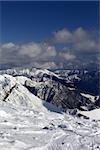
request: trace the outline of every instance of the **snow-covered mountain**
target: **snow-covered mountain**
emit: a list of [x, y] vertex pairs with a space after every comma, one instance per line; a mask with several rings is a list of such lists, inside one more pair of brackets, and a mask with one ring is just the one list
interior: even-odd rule
[[99, 84], [100, 84], [99, 80], [100, 78], [100, 71], [98, 70], [56, 70], [55, 73], [61, 77], [62, 77], [69, 83], [73, 83], [74, 85], [79, 91], [90, 94], [95, 96], [100, 94]]
[[[47, 70], [33, 69], [29, 70], [29, 69], [14, 70], [10, 69], [12, 70], [0, 71], [0, 82], [0, 149], [5, 150], [66, 150], [94, 150], [92, 149], [99, 150], [100, 148], [100, 120], [99, 98], [88, 94], [84, 94], [74, 87], [72, 88], [66, 80], [58, 74]], [[93, 109], [95, 110], [88, 111], [88, 110]], [[82, 111], [86, 109], [87, 111]], [[62, 111], [66, 111], [66, 113]]]
[[[92, 99], [81, 94], [82, 92], [75, 87], [76, 86], [72, 87], [74, 85], [68, 83], [68, 80], [65, 79], [59, 75], [56, 74], [52, 72], [47, 70], [35, 69], [30, 69], [32, 70], [26, 69], [22, 69], [24, 70], [12, 70], [2, 71], [1, 74], [5, 74], [4, 73], [12, 75], [14, 78], [15, 79], [17, 80], [33, 94], [41, 99], [51, 103], [58, 107], [62, 107], [65, 111], [69, 108], [72, 109], [76, 108], [81, 109], [85, 108], [86, 109], [92, 109], [96, 107], [95, 103], [97, 99], [96, 100], [96, 97], [94, 101], [90, 100]], [[79, 78], [75, 78], [78, 79], [80, 79]], [[74, 76], [76, 77], [76, 75]], [[71, 77], [70, 78], [71, 80]], [[72, 78], [73, 80], [73, 77]]]

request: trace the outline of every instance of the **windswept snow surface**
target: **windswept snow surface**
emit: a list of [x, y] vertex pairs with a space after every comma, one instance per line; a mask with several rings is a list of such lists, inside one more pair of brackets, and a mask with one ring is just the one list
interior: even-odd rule
[[51, 104], [40, 99], [33, 94], [28, 91], [28, 89], [23, 86], [24, 80], [25, 78], [21, 77], [22, 79], [22, 83], [20, 83], [18, 78], [15, 78], [8, 75], [4, 75], [0, 76], [0, 150], [100, 150], [100, 121], [98, 120], [92, 121], [94, 120], [87, 120], [82, 118], [78, 118], [74, 116], [72, 116], [66, 113], [60, 113], [60, 109], [57, 108]]
[[34, 109], [27, 107], [21, 107], [13, 106], [12, 104], [8, 104], [4, 102], [3, 101], [0, 105], [0, 149], [3, 150], [100, 150], [100, 122], [98, 121], [93, 121], [87, 120], [80, 118], [73, 117], [67, 114], [62, 114], [54, 112], [48, 111], [49, 110], [42, 111], [39, 109], [38, 111]]
[[100, 150], [100, 122], [87, 120], [80, 118], [80, 119], [75, 117], [75, 118], [67, 114], [62, 114], [48, 111], [44, 111], [32, 109], [24, 107], [17, 107], [8, 104], [2, 103], [0, 107], [0, 149], [3, 150]]

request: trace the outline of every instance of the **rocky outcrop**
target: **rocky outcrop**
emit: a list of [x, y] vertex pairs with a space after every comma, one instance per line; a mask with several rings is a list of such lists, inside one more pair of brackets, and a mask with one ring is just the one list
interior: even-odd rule
[[64, 85], [58, 81], [56, 81], [49, 79], [45, 79], [43, 78], [41, 82], [35, 82], [34, 84], [34, 81], [26, 81], [25, 83], [25, 87], [31, 92], [37, 96], [41, 99], [51, 103], [59, 107], [62, 107], [65, 111], [67, 108], [74, 109], [72, 108], [76, 108], [80, 109], [81, 106], [84, 106], [89, 107], [89, 106], [92, 102], [87, 98], [84, 97], [79, 94], [77, 90], [69, 90], [67, 86]]

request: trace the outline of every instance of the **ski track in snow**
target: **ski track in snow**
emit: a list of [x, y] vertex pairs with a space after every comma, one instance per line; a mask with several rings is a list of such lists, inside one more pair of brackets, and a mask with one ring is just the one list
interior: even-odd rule
[[100, 150], [100, 121], [95, 121], [87, 120], [80, 118], [73, 117], [67, 114], [63, 114], [47, 111], [48, 112], [43, 112], [35, 111], [29, 108], [20, 107], [16, 107], [12, 106], [10, 107], [3, 104], [0, 108], [0, 149], [3, 150]]

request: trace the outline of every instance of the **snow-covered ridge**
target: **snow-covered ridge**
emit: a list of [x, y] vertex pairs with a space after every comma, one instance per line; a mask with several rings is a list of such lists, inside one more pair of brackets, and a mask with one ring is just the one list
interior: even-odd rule
[[[29, 92], [29, 90], [23, 86], [23, 85], [26, 80], [31, 80], [25, 77], [19, 76], [21, 77], [12, 77], [11, 75], [3, 74], [5, 75], [0, 75], [0, 100], [12, 104], [16, 106], [16, 105], [18, 106], [31, 107], [36, 110], [37, 109], [41, 111], [46, 110], [46, 107], [44, 106], [48, 106], [48, 104], [50, 108], [51, 107], [52, 110], [54, 107], [54, 110], [60, 111], [60, 110], [50, 104], [46, 103], [48, 102], [43, 101], [33, 94]], [[49, 109], [48, 107], [47, 109]]]
[[46, 74], [52, 76], [56, 76], [54, 77], [60, 78], [59, 75], [56, 74], [46, 69], [39, 69], [34, 68], [30, 69], [14, 69], [2, 70], [1, 69], [0, 74], [4, 74], [15, 75], [24, 75], [22, 76], [27, 75], [34, 76]]
[[[69, 85], [68, 82], [54, 73], [45, 69], [43, 70], [34, 68], [32, 69], [28, 69], [14, 70], [12, 69], [4, 71], [1, 71], [1, 73], [4, 77], [3, 73], [5, 73], [9, 75], [10, 74], [12, 78], [12, 80], [16, 80], [16, 82], [20, 84], [26, 88], [33, 94], [41, 99], [46, 101], [52, 103], [58, 107], [62, 107], [65, 110], [67, 110], [67, 108], [72, 108], [70, 109], [76, 108], [80, 109], [81, 107], [82, 109], [86, 107], [87, 110], [90, 109], [94, 109], [96, 105], [96, 99], [94, 96], [87, 94], [81, 93], [74, 87], [70, 87], [70, 83]], [[78, 81], [78, 78], [74, 78], [77, 79]], [[2, 91], [1, 93], [3, 93]], [[83, 107], [84, 105], [85, 107]], [[70, 77], [71, 79], [71, 76]]]

